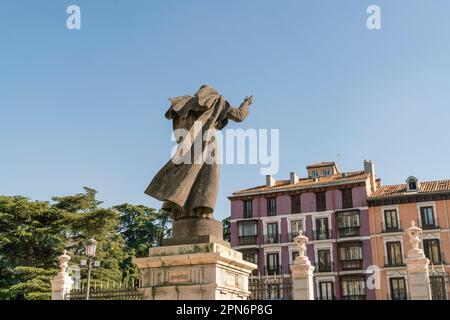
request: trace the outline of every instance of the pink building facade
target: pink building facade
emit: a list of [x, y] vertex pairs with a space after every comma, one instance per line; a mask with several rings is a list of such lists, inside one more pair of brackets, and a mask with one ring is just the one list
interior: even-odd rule
[[307, 166], [308, 177], [300, 179], [292, 172], [289, 180], [276, 181], [271, 177], [266, 177], [266, 184], [258, 187], [242, 190], [234, 193], [229, 198], [231, 202], [231, 244], [233, 248], [242, 252], [245, 259], [258, 265], [258, 270], [254, 271], [253, 277], [289, 277], [289, 266], [298, 254], [293, 239], [301, 231], [308, 237], [307, 254], [315, 267], [314, 277], [316, 298], [325, 300], [334, 299], [375, 299], [375, 292], [370, 283], [372, 259], [368, 213], [367, 198], [377, 187], [373, 162], [364, 161], [364, 170], [351, 172], [341, 173], [333, 162], [328, 162]]

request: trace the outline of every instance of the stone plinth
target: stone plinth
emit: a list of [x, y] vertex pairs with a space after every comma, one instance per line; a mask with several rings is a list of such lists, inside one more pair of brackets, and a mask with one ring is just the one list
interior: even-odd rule
[[149, 257], [133, 259], [140, 269], [141, 273], [141, 287], [144, 292], [145, 299], [152, 300], [219, 300], [223, 299], [238, 300], [246, 300], [250, 293], [248, 289], [248, 278], [250, 274], [257, 266], [242, 259], [242, 254], [224, 245], [216, 243], [205, 243], [201, 244], [194, 244], [170, 246], [165, 246], [157, 248], [150, 248]]
[[292, 275], [293, 287], [293, 300], [314, 300], [314, 287], [313, 276], [314, 268], [307, 257], [303, 260], [301, 259], [297, 260], [298, 256], [294, 263], [290, 267]]

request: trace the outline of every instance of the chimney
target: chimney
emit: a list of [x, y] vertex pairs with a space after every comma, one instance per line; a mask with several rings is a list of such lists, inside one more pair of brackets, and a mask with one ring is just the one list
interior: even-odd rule
[[290, 184], [294, 184], [298, 182], [298, 180], [299, 180], [297, 175], [294, 172], [290, 172]]
[[267, 187], [271, 187], [275, 186], [276, 182], [276, 180], [270, 175], [266, 175], [266, 185]]
[[364, 160], [364, 170], [365, 172], [370, 174], [370, 178], [369, 176], [371, 188], [372, 192], [376, 191], [377, 187], [375, 176], [376, 176], [374, 163], [370, 160]]

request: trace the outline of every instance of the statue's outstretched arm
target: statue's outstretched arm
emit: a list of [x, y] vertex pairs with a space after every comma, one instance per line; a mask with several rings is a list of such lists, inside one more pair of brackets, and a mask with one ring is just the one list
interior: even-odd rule
[[246, 97], [244, 101], [239, 108], [236, 108], [231, 106], [228, 111], [227, 114], [227, 118], [232, 120], [236, 122], [241, 122], [245, 120], [245, 119], [248, 115], [249, 111], [249, 107], [252, 103], [252, 96], [248, 97]]

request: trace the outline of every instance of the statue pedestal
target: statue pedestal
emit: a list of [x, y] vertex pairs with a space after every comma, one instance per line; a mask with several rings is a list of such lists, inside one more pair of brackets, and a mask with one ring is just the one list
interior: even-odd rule
[[298, 256], [290, 267], [292, 275], [293, 287], [293, 300], [314, 300], [314, 290], [313, 273], [315, 268], [312, 266], [307, 256]]
[[224, 299], [235, 300], [246, 300], [250, 293], [248, 289], [248, 278], [250, 274], [257, 266], [242, 259], [242, 253], [234, 250], [225, 245], [217, 243], [204, 243], [200, 244], [190, 244], [167, 246], [149, 249], [149, 257], [133, 259], [140, 269], [141, 273], [141, 286], [146, 300], [220, 300]]
[[431, 300], [432, 298], [430, 285], [429, 280], [429, 259], [424, 256], [423, 250], [419, 249], [410, 249], [407, 256], [405, 260], [407, 267], [409, 290], [410, 300]]

